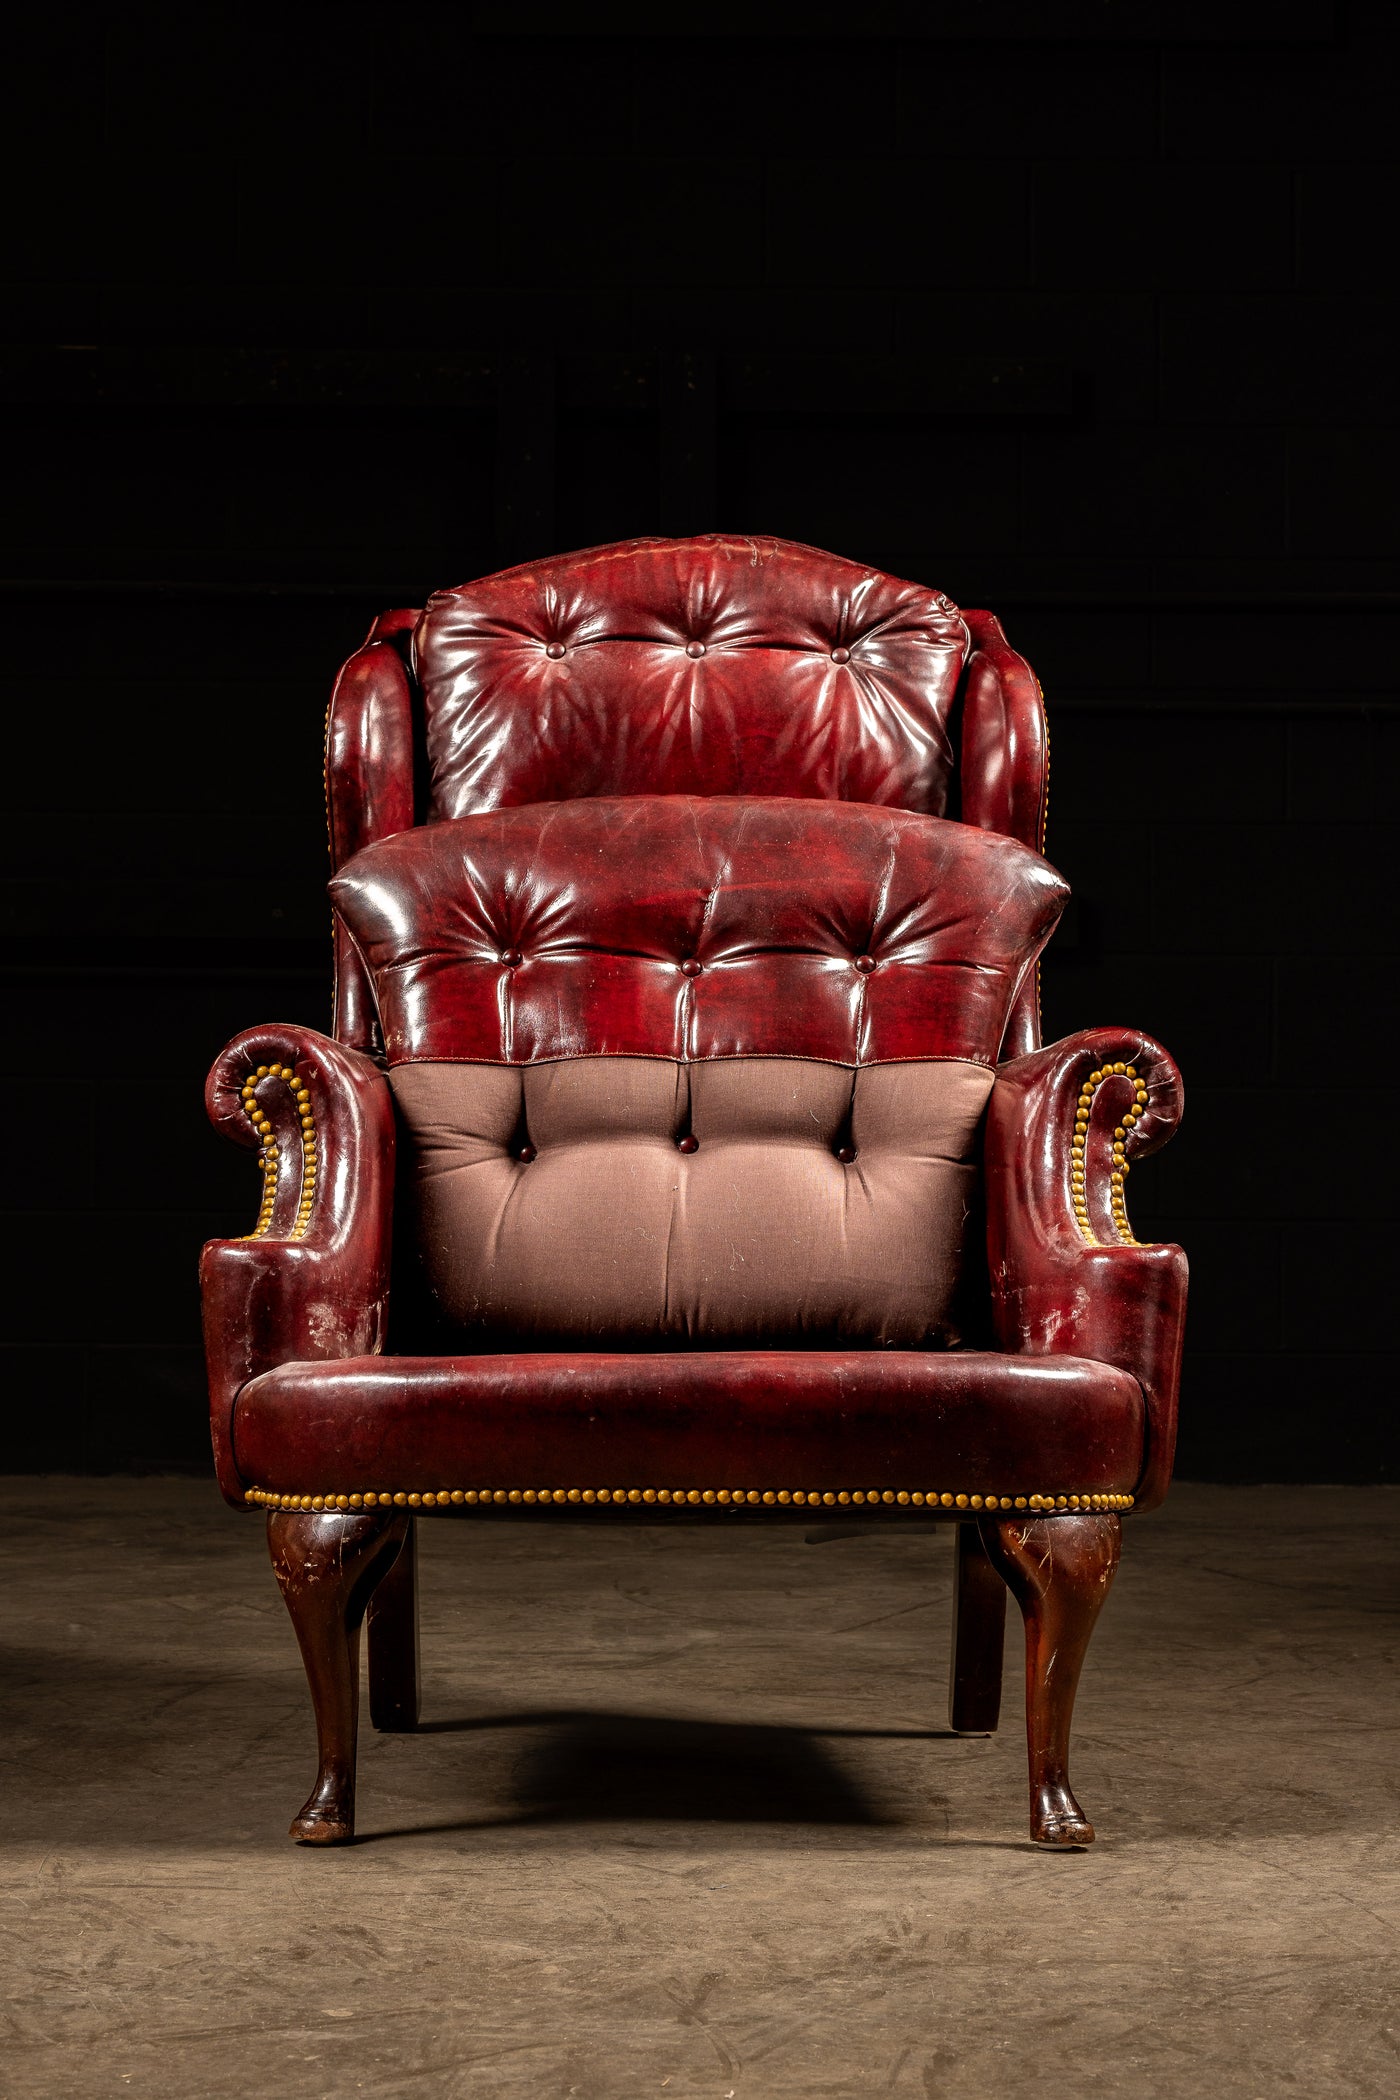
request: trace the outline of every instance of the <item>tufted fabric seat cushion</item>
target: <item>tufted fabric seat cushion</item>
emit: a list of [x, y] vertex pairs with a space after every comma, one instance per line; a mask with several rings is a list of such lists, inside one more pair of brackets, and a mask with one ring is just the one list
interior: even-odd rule
[[450, 818], [488, 808], [574, 797], [656, 792], [780, 794], [864, 801], [937, 814], [944, 810], [955, 762], [947, 728], [969, 642], [962, 616], [943, 594], [802, 545], [778, 539], [712, 535], [688, 540], [643, 539], [532, 563], [433, 596], [414, 634], [414, 664], [424, 697], [433, 815]]
[[1063, 904], [1064, 884], [1044, 860], [1012, 840], [937, 818], [857, 804], [671, 796], [584, 800], [490, 812], [396, 835], [355, 856], [331, 890], [371, 969], [414, 1178], [419, 1248], [438, 1304], [477, 1347], [700, 1343], [934, 1345], [959, 1341], [966, 1221], [975, 1205], [979, 1129], [1010, 1004]]

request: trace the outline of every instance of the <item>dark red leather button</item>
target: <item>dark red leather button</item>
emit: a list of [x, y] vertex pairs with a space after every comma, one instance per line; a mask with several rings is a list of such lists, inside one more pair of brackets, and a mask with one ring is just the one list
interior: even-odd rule
[[853, 1164], [857, 1156], [856, 1149], [850, 1145], [846, 1145], [839, 1148], [836, 1154], [838, 1161], [845, 1165]]
[[847, 663], [850, 657], [850, 652], [848, 648], [841, 646], [832, 650], [832, 661], [839, 665]]
[[698, 659], [704, 656], [706, 652], [706, 645], [697, 641], [692, 641], [687, 646], [686, 652], [687, 656], [693, 659]]
[[696, 959], [690, 958], [682, 962], [680, 966], [682, 972], [685, 976], [693, 978], [701, 974], [703, 966]]
[[500, 961], [503, 966], [514, 968], [520, 965], [523, 959], [521, 952], [512, 948], [501, 953]]
[[864, 954], [855, 958], [855, 968], [863, 974], [868, 974], [874, 971], [877, 966], [876, 960], [868, 954]]
[[678, 1149], [683, 1155], [691, 1155], [699, 1151], [698, 1140], [693, 1134], [688, 1134], [679, 1140]]
[[533, 1144], [527, 1142], [521, 1147], [517, 1156], [520, 1163], [529, 1164], [537, 1158], [537, 1151]]
[[547, 644], [545, 653], [550, 659], [557, 660], [562, 659], [566, 653], [566, 646], [559, 642], [555, 641]]

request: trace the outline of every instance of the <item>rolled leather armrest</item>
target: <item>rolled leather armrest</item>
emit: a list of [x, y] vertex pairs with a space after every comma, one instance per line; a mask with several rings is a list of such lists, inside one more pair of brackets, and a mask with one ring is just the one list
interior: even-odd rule
[[1147, 1406], [1147, 1440], [1135, 1505], [1143, 1510], [1161, 1503], [1170, 1479], [1176, 1434], [1177, 1400], [1187, 1286], [1187, 1257], [1178, 1245], [1138, 1243], [1127, 1217], [1125, 1190], [1131, 1162], [1156, 1150], [1173, 1134], [1182, 1113], [1183, 1085], [1174, 1061], [1153, 1039], [1137, 1031], [1107, 1028], [1082, 1032], [1000, 1066], [989, 1105], [985, 1155], [989, 1261], [996, 1333], [1001, 1348], [1026, 1355], [1072, 1354], [1118, 1365], [1139, 1379]]
[[214, 1452], [218, 1482], [228, 1500], [242, 1504], [244, 1488], [233, 1459], [232, 1424], [236, 1396], [249, 1378], [284, 1362], [375, 1354], [382, 1346], [387, 1321], [396, 1124], [389, 1085], [372, 1059], [305, 1027], [276, 1024], [248, 1030], [232, 1039], [215, 1062], [206, 1085], [206, 1106], [212, 1123], [235, 1142], [259, 1152], [264, 1192], [256, 1226], [247, 1238], [206, 1242], [201, 1257], [201, 1285]]

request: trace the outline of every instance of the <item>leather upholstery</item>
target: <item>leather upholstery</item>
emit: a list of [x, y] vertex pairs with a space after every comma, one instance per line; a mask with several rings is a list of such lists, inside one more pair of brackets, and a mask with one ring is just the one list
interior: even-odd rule
[[[643, 541], [529, 565], [383, 618], [340, 677], [327, 725], [332, 860], [380, 978], [394, 1059], [475, 1058], [524, 1064], [584, 1051], [694, 1059], [800, 1053], [848, 1066], [944, 1055], [1000, 1067], [985, 1125], [986, 1207], [996, 1353], [897, 1349], [386, 1358], [396, 1124], [388, 1080], [364, 1051], [381, 1047], [368, 966], [339, 927], [336, 1036], [276, 1025], [235, 1037], [210, 1075], [210, 1116], [240, 1144], [256, 1142], [241, 1090], [256, 1071], [255, 1108], [279, 1141], [258, 1233], [206, 1247], [202, 1271], [216, 1467], [231, 1501], [256, 1479], [264, 1489], [373, 1488], [564, 1484], [573, 1464], [610, 1483], [799, 1484], [1038, 1494], [1067, 1489], [1160, 1498], [1170, 1470], [1185, 1288], [1181, 1250], [1129, 1245], [1109, 1194], [1115, 1127], [1127, 1160], [1159, 1144], [1180, 1114], [1180, 1078], [1160, 1047], [1127, 1031], [1098, 1031], [1039, 1052], [1033, 958], [1059, 911], [1064, 886], [1033, 852], [1043, 841], [1046, 756], [1039, 690], [989, 614], [961, 614], [937, 593], [778, 540]], [[724, 804], [689, 801], [690, 840], [611, 798], [672, 791], [783, 798], [737, 844], [769, 855], [768, 907], [725, 922]], [[496, 841], [492, 881], [475, 891], [477, 918], [434, 918], [416, 874], [461, 875], [468, 865], [459, 817]], [[1150, 1106], [1133, 1126], [1108, 1124], [1129, 1099], [1116, 1074], [1094, 1090], [1084, 1152], [1075, 1151], [1075, 1109], [1106, 1058], [1146, 1074]], [[880, 837], [925, 876], [894, 907], [876, 878]], [[387, 908], [424, 906], [425, 952], [393, 956]], [[589, 950], [583, 894], [596, 880], [612, 943]], [[313, 1137], [299, 1127], [284, 1069], [315, 1105]], [[802, 910], [801, 878], [829, 885], [830, 906]], [[843, 804], [854, 829], [820, 828], [822, 807]], [[563, 1023], [556, 992], [566, 979], [584, 993]], [[648, 946], [627, 923], [633, 901], [651, 926]], [[571, 874], [557, 846], [592, 846]]]
[[666, 792], [809, 796], [883, 804], [937, 814], [944, 810], [954, 763], [949, 724], [968, 639], [960, 613], [942, 594], [807, 547], [774, 538], [710, 536], [691, 540], [642, 539], [531, 563], [432, 597], [414, 636], [414, 667], [424, 695], [434, 816], [457, 817], [482, 809], [579, 797]]
[[331, 884], [333, 899], [373, 972], [390, 1063], [431, 1057], [520, 1061], [603, 1053], [688, 1058], [797, 1054], [855, 1064], [902, 1058], [957, 1057], [992, 1064], [1018, 987], [1055, 923], [1068, 891], [1053, 868], [1013, 840], [945, 820], [859, 805], [798, 800], [640, 796], [524, 806], [409, 831], [364, 850]]
[[959, 1059], [858, 1067], [787, 1058], [705, 1060], [690, 1065], [649, 1058], [590, 1057], [514, 1067], [450, 1061], [398, 1065], [392, 1077], [407, 1141], [401, 1149], [423, 1265], [436, 1303], [471, 1348], [846, 1345], [937, 1346], [959, 1339], [968, 1221], [980, 1181], [981, 1124], [993, 1074]]
[[325, 1494], [477, 1488], [850, 1489], [1028, 1495], [1056, 1491], [1131, 1493], [1143, 1458], [1143, 1404], [1135, 1379], [1112, 1367], [1069, 1357], [1015, 1358], [970, 1352], [730, 1351], [700, 1353], [512, 1355], [448, 1358], [363, 1357], [344, 1363], [289, 1363], [249, 1382], [237, 1401], [233, 1445], [240, 1474], [264, 1490]]
[[[1000, 1067], [989, 1108], [985, 1147], [988, 1252], [998, 1345], [1021, 1356], [1083, 1355], [1130, 1370], [1142, 1389], [1147, 1409], [1148, 1437], [1136, 1506], [1147, 1510], [1163, 1500], [1172, 1471], [1187, 1286], [1187, 1258], [1179, 1245], [1124, 1243], [1110, 1201], [1115, 1141], [1128, 1164], [1159, 1149], [1173, 1134], [1182, 1113], [1184, 1087], [1174, 1062], [1154, 1039], [1132, 1030], [1100, 1029], [1083, 1032]], [[1086, 1082], [1107, 1071], [1088, 1115], [1085, 1175], [1091, 1245], [1074, 1210], [1073, 1142], [1076, 1114]], [[1118, 1067], [1132, 1065], [1149, 1100], [1131, 1126], [1117, 1120], [1132, 1109], [1138, 1089]]]

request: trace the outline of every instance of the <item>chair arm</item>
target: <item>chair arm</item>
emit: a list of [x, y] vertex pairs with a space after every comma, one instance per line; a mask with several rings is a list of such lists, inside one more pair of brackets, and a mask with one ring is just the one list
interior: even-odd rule
[[259, 1152], [265, 1185], [257, 1225], [245, 1239], [209, 1241], [203, 1248], [200, 1273], [216, 1474], [226, 1498], [241, 1505], [244, 1491], [232, 1457], [232, 1420], [238, 1392], [252, 1376], [289, 1360], [318, 1360], [378, 1353], [387, 1323], [396, 1122], [389, 1085], [372, 1059], [305, 1027], [273, 1024], [236, 1035], [217, 1058], [205, 1087], [206, 1106], [212, 1123], [235, 1142]]
[[997, 1339], [1003, 1349], [1029, 1355], [1074, 1354], [1117, 1365], [1140, 1380], [1149, 1422], [1144, 1467], [1135, 1495], [1139, 1510], [1162, 1501], [1171, 1475], [1187, 1282], [1186, 1256], [1177, 1245], [1138, 1243], [1128, 1220], [1124, 1192], [1131, 1161], [1156, 1151], [1173, 1134], [1182, 1114], [1183, 1084], [1174, 1062], [1153, 1039], [1133, 1030], [1100, 1029], [1082, 1032], [1000, 1066], [989, 1105], [985, 1153], [990, 1277]]

